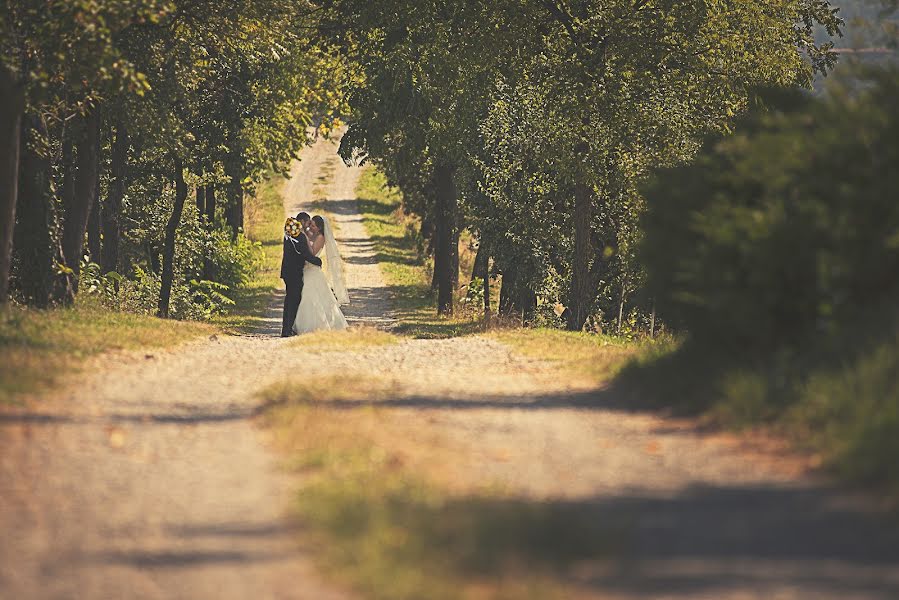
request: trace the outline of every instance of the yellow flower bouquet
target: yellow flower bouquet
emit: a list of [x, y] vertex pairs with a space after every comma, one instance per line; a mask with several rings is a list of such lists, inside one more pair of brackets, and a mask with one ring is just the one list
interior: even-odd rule
[[285, 223], [284, 230], [286, 235], [292, 238], [299, 238], [303, 231], [302, 225], [300, 221], [293, 217], [288, 217]]

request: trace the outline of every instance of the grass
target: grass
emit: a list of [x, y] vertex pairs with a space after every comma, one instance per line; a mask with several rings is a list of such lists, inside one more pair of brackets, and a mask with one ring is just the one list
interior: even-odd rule
[[593, 385], [603, 385], [611, 379], [623, 368], [638, 357], [656, 352], [661, 348], [666, 348], [672, 343], [670, 339], [666, 338], [636, 342], [620, 337], [582, 332], [574, 332], [544, 328], [515, 328], [513, 329], [497, 329], [490, 332], [489, 337], [496, 339], [510, 346], [521, 354], [556, 363], [561, 372], [572, 378], [579, 378]]
[[102, 307], [92, 299], [79, 297], [74, 307], [40, 310], [10, 305], [0, 308], [0, 404], [18, 400], [21, 395], [49, 391], [63, 376], [82, 369], [86, 359], [106, 351], [166, 347], [197, 337], [214, 333], [216, 329], [208, 324], [167, 320], [154, 317], [113, 311]]
[[[871, 486], [881, 491], [886, 499], [899, 505], [899, 380], [899, 334], [868, 334], [857, 328], [826, 348], [808, 344], [800, 351], [775, 351], [759, 354], [725, 352], [718, 349], [706, 349], [690, 343], [670, 346], [638, 354], [620, 372], [615, 384], [637, 401], [670, 408], [681, 414], [699, 415], [711, 424], [737, 429], [763, 428], [791, 441], [796, 448], [814, 453], [832, 473], [845, 480]], [[881, 324], [877, 327], [886, 332], [897, 330]]]
[[399, 324], [394, 330], [399, 334], [421, 338], [444, 338], [474, 333], [480, 330], [481, 324], [474, 316], [466, 316], [446, 318], [436, 316], [436, 299], [430, 287], [431, 271], [429, 264], [421, 258], [417, 238], [418, 220], [404, 214], [401, 207], [401, 196], [399, 191], [387, 186], [385, 176], [371, 166], [362, 172], [357, 190], [358, 203], [365, 227], [373, 242], [382, 273], [394, 303], [394, 307]]
[[395, 382], [367, 377], [343, 377], [317, 385], [327, 396], [310, 402], [297, 392], [303, 382], [283, 382], [261, 393], [269, 407], [262, 417], [292, 469], [302, 475], [303, 484], [293, 506], [308, 538], [313, 541], [320, 566], [331, 576], [348, 584], [366, 598], [397, 600], [577, 598], [569, 583], [573, 570], [602, 561], [620, 550], [627, 524], [604, 524], [586, 503], [531, 500], [513, 497], [496, 487], [474, 491], [451, 490], [442, 480], [443, 469], [457, 458], [454, 450], [441, 446], [439, 438], [429, 438], [426, 422], [414, 427], [391, 410], [378, 406], [378, 401], [395, 398], [404, 392]]
[[263, 252], [262, 259], [249, 283], [236, 291], [234, 299], [235, 305], [225, 314], [213, 317], [212, 323], [230, 333], [248, 333], [256, 330], [263, 324], [267, 308], [271, 304], [274, 292], [280, 285], [280, 265], [282, 250], [282, 235], [284, 223], [284, 212], [281, 189], [285, 181], [281, 176], [273, 175], [261, 183], [254, 198], [248, 200], [245, 218], [247, 238], [261, 243]]

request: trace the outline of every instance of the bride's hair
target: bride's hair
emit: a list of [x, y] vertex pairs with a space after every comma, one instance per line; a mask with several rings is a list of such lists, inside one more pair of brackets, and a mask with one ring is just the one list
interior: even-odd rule
[[325, 230], [324, 220], [321, 216], [317, 215], [313, 217], [312, 216], [312, 221], [314, 221], [321, 234], [324, 235], [324, 228]]

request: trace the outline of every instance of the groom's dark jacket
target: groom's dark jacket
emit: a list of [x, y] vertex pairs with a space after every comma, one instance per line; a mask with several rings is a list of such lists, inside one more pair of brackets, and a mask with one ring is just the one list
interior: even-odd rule
[[280, 278], [286, 282], [291, 281], [302, 280], [304, 263], [309, 262], [317, 266], [321, 266], [323, 261], [312, 255], [305, 240], [298, 240], [285, 236], [284, 238], [281, 271]]

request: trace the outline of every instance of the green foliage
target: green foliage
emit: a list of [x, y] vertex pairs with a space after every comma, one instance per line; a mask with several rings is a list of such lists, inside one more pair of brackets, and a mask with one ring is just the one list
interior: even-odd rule
[[709, 139], [694, 165], [665, 171], [647, 187], [646, 236], [642, 252], [648, 271], [648, 284], [667, 314], [687, 327], [691, 339], [676, 351], [646, 358], [627, 369], [618, 383], [637, 395], [690, 412], [708, 411], [724, 423], [743, 426], [767, 422], [820, 453], [844, 477], [885, 486], [899, 494], [899, 474], [895, 460], [899, 435], [899, 347], [896, 306], [899, 299], [899, 207], [894, 199], [899, 179], [894, 165], [899, 161], [899, 125], [894, 102], [899, 90], [899, 69], [890, 66], [880, 69], [865, 68], [821, 99], [780, 91], [762, 93], [757, 109], [741, 122], [734, 136]]
[[761, 107], [745, 120], [733, 137], [711, 139], [694, 165], [666, 171], [646, 189], [649, 203], [643, 257], [649, 273], [649, 286], [668, 316], [679, 319], [697, 340], [742, 349], [800, 346], [812, 335], [833, 332], [871, 304], [888, 297], [896, 298], [899, 267], [899, 205], [894, 201], [899, 175], [893, 167], [899, 160], [899, 124], [893, 102], [899, 90], [899, 71], [890, 69], [867, 75], [860, 89], [837, 91], [819, 102], [797, 93], [772, 92], [759, 99], [771, 108]]
[[[102, 115], [99, 203], [104, 216], [102, 231], [102, 246], [121, 236], [122, 243], [109, 262], [92, 255], [91, 260], [132, 280], [136, 307], [146, 310], [155, 275], [161, 271], [166, 226], [174, 209], [175, 180], [185, 177], [192, 200], [194, 190], [215, 190], [218, 207], [206, 222], [191, 216], [191, 201], [177, 232], [174, 270], [181, 300], [192, 294], [205, 306], [201, 315], [219, 311], [226, 296], [248, 283], [261, 251], [242, 238], [244, 197], [268, 174], [285, 172], [293, 158], [309, 141], [314, 127], [325, 135], [339, 123], [338, 114], [344, 111], [344, 98], [337, 87], [348, 75], [342, 60], [332, 50], [309, 39], [315, 11], [305, 0], [236, 0], [187, 2], [167, 0], [93, 0], [37, 3], [13, 0], [0, 16], [2, 61], [27, 91], [26, 113], [46, 121], [46, 131], [28, 133], [50, 164], [53, 179], [45, 181], [54, 211], [68, 206], [78, 144], [71, 150], [88, 112]], [[88, 289], [93, 294], [99, 275], [91, 271]], [[44, 229], [60, 221], [57, 214], [51, 214]], [[182, 315], [197, 314], [183, 303]]]
[[113, 271], [103, 273], [102, 268], [98, 264], [91, 262], [87, 262], [81, 266], [81, 282], [82, 290], [87, 293], [98, 296], [104, 305], [119, 308], [118, 302], [119, 298], [119, 291], [125, 279], [123, 276]]
[[[438, 166], [451, 166], [460, 195], [464, 221], [492, 251], [495, 269], [518, 289], [547, 294], [543, 286], [551, 272], [562, 280], [565, 304], [586, 303], [604, 328], [616, 320], [622, 299], [645, 314], [652, 304], [642, 291], [643, 272], [634, 252], [640, 237], [638, 222], [643, 205], [636, 186], [650, 169], [691, 159], [706, 132], [728, 130], [747, 103], [749, 90], [759, 84], [810, 85], [813, 73], [827, 71], [835, 61], [830, 42], [817, 43], [814, 34], [819, 25], [831, 36], [839, 34], [841, 22], [828, 2], [799, 0], [729, 3], [649, 3], [584, 1], [570, 5], [531, 1], [462, 3], [340, 0], [327, 4], [322, 28], [351, 55], [360, 74], [348, 92], [354, 121], [341, 147], [347, 159], [356, 152], [375, 161], [391, 182], [403, 191], [404, 208], [431, 224], [447, 219], [438, 209], [434, 175]], [[576, 227], [573, 196], [578, 188], [590, 196], [586, 230]], [[576, 265], [595, 294], [578, 299], [572, 290]]]

